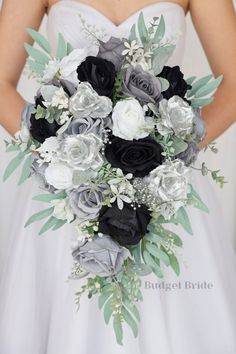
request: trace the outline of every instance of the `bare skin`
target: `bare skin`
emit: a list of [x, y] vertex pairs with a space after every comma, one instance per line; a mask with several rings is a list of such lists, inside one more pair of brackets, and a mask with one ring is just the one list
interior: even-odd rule
[[[207, 131], [207, 136], [201, 147], [213, 141], [225, 131], [236, 119], [236, 102], [235, 98], [236, 86], [236, 18], [232, 0], [178, 0], [172, 1], [182, 6], [186, 13], [190, 11], [193, 22], [202, 44], [213, 73], [216, 77], [223, 73], [224, 79], [216, 95], [213, 103], [203, 109], [203, 117], [206, 123]], [[57, 0], [3, 0], [3, 4], [0, 19], [0, 123], [12, 136], [20, 128], [20, 114], [24, 106], [24, 101], [17, 91], [16, 87], [26, 59], [26, 54], [22, 44], [26, 41], [31, 43], [30, 39], [24, 29], [28, 27], [38, 29], [44, 15]], [[111, 20], [114, 24], [118, 25], [128, 18], [131, 14], [148, 5], [159, 2], [151, 0], [83, 0], [82, 2], [95, 8]]]

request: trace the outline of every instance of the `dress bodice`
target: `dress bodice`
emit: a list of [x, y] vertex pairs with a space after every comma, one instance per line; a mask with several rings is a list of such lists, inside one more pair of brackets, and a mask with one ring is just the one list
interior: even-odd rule
[[58, 33], [60, 32], [69, 43], [75, 48], [80, 48], [85, 46], [92, 45], [92, 35], [88, 33], [96, 31], [96, 35], [105, 41], [111, 36], [118, 37], [127, 37], [133, 24], [137, 22], [138, 17], [141, 11], [143, 12], [145, 21], [147, 24], [153, 17], [157, 17], [163, 15], [165, 20], [166, 28], [165, 38], [173, 41], [176, 45], [176, 49], [173, 55], [167, 64], [172, 65], [181, 64], [184, 49], [186, 24], [184, 9], [179, 5], [172, 2], [159, 2], [147, 6], [135, 12], [119, 25], [116, 25], [99, 11], [88, 5], [77, 0], [60, 0], [51, 7], [48, 16], [47, 29], [48, 37], [54, 51], [57, 43]]

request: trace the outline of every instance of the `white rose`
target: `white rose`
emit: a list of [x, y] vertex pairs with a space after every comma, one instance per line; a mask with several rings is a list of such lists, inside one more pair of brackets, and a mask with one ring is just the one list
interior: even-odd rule
[[72, 186], [73, 174], [73, 170], [69, 167], [61, 163], [55, 163], [48, 166], [45, 171], [45, 178], [47, 182], [47, 183], [51, 185], [57, 189], [66, 189]]
[[60, 63], [60, 70], [61, 78], [65, 80], [67, 80], [71, 82], [77, 86], [79, 82], [76, 70], [79, 65], [85, 60], [87, 56], [97, 56], [98, 52], [98, 47], [94, 46], [92, 46], [88, 48], [79, 48], [72, 51], [68, 56], [64, 57]]
[[132, 98], [133, 99], [128, 99], [119, 101], [115, 106], [112, 115], [113, 126], [112, 130], [114, 135], [123, 139], [127, 140], [140, 139], [145, 137], [149, 135], [152, 130], [154, 126], [153, 119], [149, 117], [145, 117], [145, 114], [141, 105], [136, 99]]

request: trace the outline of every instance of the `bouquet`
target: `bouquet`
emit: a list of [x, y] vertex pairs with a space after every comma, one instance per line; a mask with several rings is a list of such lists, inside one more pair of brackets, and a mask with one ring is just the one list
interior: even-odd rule
[[153, 272], [158, 277], [163, 277], [163, 267], [171, 267], [176, 274], [180, 274], [179, 250], [183, 244], [181, 237], [167, 228], [166, 224], [181, 225], [188, 233], [193, 234], [186, 207], [194, 207], [208, 213], [208, 209], [201, 199], [191, 182], [191, 171], [196, 168], [204, 175], [210, 173], [214, 180], [223, 186], [224, 178], [215, 171], [210, 171], [204, 162], [199, 169], [194, 166], [199, 150], [197, 146], [205, 136], [205, 126], [201, 114], [201, 108], [213, 100], [212, 95], [222, 81], [222, 77], [215, 78], [211, 75], [199, 79], [192, 77], [186, 79], [178, 66], [170, 67], [166, 65], [176, 46], [165, 38], [165, 22], [163, 16], [153, 19], [148, 28], [145, 24], [142, 12], [132, 28], [129, 38], [110, 38], [107, 42], [97, 39], [96, 44], [88, 48], [75, 49], [59, 34], [56, 55], [51, 54], [50, 44], [42, 35], [31, 29], [26, 30], [37, 44], [38, 48], [25, 44], [25, 48], [29, 55], [27, 62], [31, 70], [41, 83], [33, 104], [26, 104], [22, 117], [21, 129], [12, 141], [7, 143], [6, 151], [18, 153], [5, 169], [4, 181], [22, 164], [22, 170], [19, 185], [34, 175], [44, 192], [32, 199], [49, 204], [47, 208], [31, 216], [25, 226], [45, 218], [45, 222], [39, 230], [39, 236], [49, 230], [56, 230], [71, 222], [77, 230], [78, 237], [72, 252], [74, 264], [70, 278], [77, 279], [84, 277], [86, 281], [76, 294], [77, 304], [82, 294], [87, 292], [89, 298], [98, 294], [99, 306], [103, 310], [106, 323], [112, 319], [117, 342], [122, 344], [124, 322], [130, 326], [136, 338], [138, 331], [139, 312], [136, 303], [142, 300], [141, 278]]

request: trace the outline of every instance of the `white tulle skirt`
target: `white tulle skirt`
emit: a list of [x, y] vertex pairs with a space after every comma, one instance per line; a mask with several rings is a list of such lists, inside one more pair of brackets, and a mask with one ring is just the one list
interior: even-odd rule
[[125, 327], [123, 348], [116, 344], [112, 326], [105, 324], [102, 313], [98, 308], [97, 298], [92, 299], [82, 298], [79, 313], [74, 301], [74, 295], [84, 280], [67, 281], [72, 266], [71, 247], [71, 239], [76, 231], [70, 224], [56, 232], [48, 232], [41, 236], [36, 235], [40, 224], [34, 224], [25, 229], [24, 224], [28, 217], [44, 207], [40, 202], [32, 201], [33, 196], [40, 193], [34, 181], [30, 181], [18, 191], [7, 242], [4, 252], [4, 266], [1, 272], [0, 297], [0, 354], [7, 354], [129, 354], [236, 354], [236, 258], [223, 221], [219, 202], [215, 198], [212, 187], [207, 178], [203, 178], [197, 174], [194, 178], [196, 188], [211, 210], [210, 216], [195, 209], [188, 209], [195, 236], [190, 236], [180, 229], [184, 244], [181, 275], [177, 277], [168, 267], [164, 269], [164, 280], [157, 279], [154, 275], [144, 278], [142, 287], [144, 301], [138, 305], [141, 316], [138, 339], [134, 339], [130, 328]]

